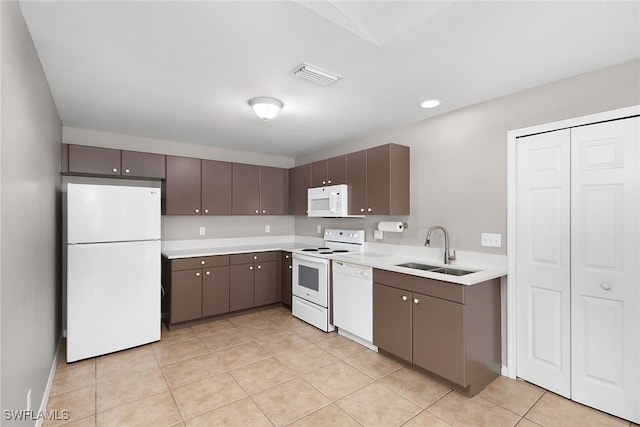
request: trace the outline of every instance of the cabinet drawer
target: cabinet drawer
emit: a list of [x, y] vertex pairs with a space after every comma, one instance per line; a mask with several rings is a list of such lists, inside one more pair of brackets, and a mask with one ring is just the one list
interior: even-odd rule
[[259, 262], [272, 261], [276, 261], [276, 252], [254, 252], [256, 253], [237, 254], [233, 254], [229, 256], [231, 265], [243, 264]]
[[174, 271], [194, 269], [200, 268], [224, 266], [229, 264], [229, 255], [220, 255], [218, 256], [197, 257], [189, 258], [173, 259], [171, 262], [171, 270]]
[[373, 276], [374, 282], [413, 292], [417, 292], [429, 296], [463, 304], [465, 303], [465, 285], [463, 285], [426, 278], [383, 270], [378, 269], [374, 269]]

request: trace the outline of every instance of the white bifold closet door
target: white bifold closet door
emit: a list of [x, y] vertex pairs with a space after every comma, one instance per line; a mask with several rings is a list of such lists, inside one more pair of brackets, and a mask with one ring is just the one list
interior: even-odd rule
[[517, 259], [516, 263], [517, 303], [517, 376], [574, 400], [636, 422], [640, 419], [640, 118], [635, 117], [539, 134], [518, 139], [517, 184]]
[[566, 129], [517, 139], [517, 265], [517, 375], [565, 397], [570, 397], [570, 269], [570, 130]]
[[640, 184], [640, 118], [636, 117], [574, 128], [571, 130], [572, 172], [571, 199], [572, 206], [571, 229], [572, 246], [571, 267], [571, 289], [572, 399], [637, 422], [640, 418], [640, 350]]

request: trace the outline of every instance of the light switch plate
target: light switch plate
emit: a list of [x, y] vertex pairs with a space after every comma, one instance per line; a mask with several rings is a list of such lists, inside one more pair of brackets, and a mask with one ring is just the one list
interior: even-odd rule
[[200, 227], [199, 229], [199, 233], [200, 235], [204, 235], [206, 234], [205, 227]]
[[501, 234], [489, 233], [481, 233], [481, 245], [484, 247], [501, 247]]
[[265, 233], [270, 233], [271, 229], [270, 231], [270, 225], [265, 225]]
[[322, 234], [322, 229], [321, 225], [317, 225], [317, 234]]

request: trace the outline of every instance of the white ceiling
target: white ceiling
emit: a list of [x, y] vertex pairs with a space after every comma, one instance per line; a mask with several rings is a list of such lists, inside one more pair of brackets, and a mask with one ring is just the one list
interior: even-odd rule
[[[381, 131], [559, 79], [640, 58], [640, 2], [485, 2], [377, 1], [373, 2], [281, 1], [241, 2], [205, 1], [67, 2], [22, 0], [21, 7], [45, 71], [63, 124], [67, 126], [288, 156], [300, 156]], [[344, 79], [326, 88], [291, 76], [289, 72], [303, 61], [340, 74]], [[256, 117], [246, 102], [255, 96], [274, 96], [285, 103], [278, 118], [266, 123]], [[423, 111], [418, 104], [429, 97], [442, 99], [441, 108]]]

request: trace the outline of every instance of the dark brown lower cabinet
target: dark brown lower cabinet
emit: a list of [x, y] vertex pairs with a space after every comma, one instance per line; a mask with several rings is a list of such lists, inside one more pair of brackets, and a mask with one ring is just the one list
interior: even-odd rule
[[277, 295], [277, 282], [276, 261], [271, 261], [255, 264], [254, 275], [254, 306], [260, 306], [278, 302]]
[[380, 349], [403, 359], [435, 375], [449, 385], [469, 395], [477, 394], [500, 374], [501, 356], [500, 286], [499, 278], [468, 286], [381, 270], [374, 269], [373, 308], [373, 342]]
[[412, 302], [413, 314], [413, 363], [455, 383], [466, 386], [465, 365], [464, 330], [464, 305], [441, 299], [414, 293]]
[[373, 302], [374, 328], [373, 342], [378, 346], [388, 352], [408, 361], [412, 361], [412, 321], [411, 292], [375, 283], [373, 289]]
[[230, 266], [230, 290], [229, 303], [230, 311], [234, 311], [254, 307], [254, 265], [253, 264], [240, 264]]
[[171, 275], [171, 303], [170, 314], [172, 323], [177, 323], [202, 318], [202, 269], [194, 270], [174, 271]]
[[216, 267], [203, 270], [202, 301], [202, 316], [205, 317], [226, 313], [230, 311], [229, 299], [230, 295], [230, 270], [228, 265], [221, 267]]

